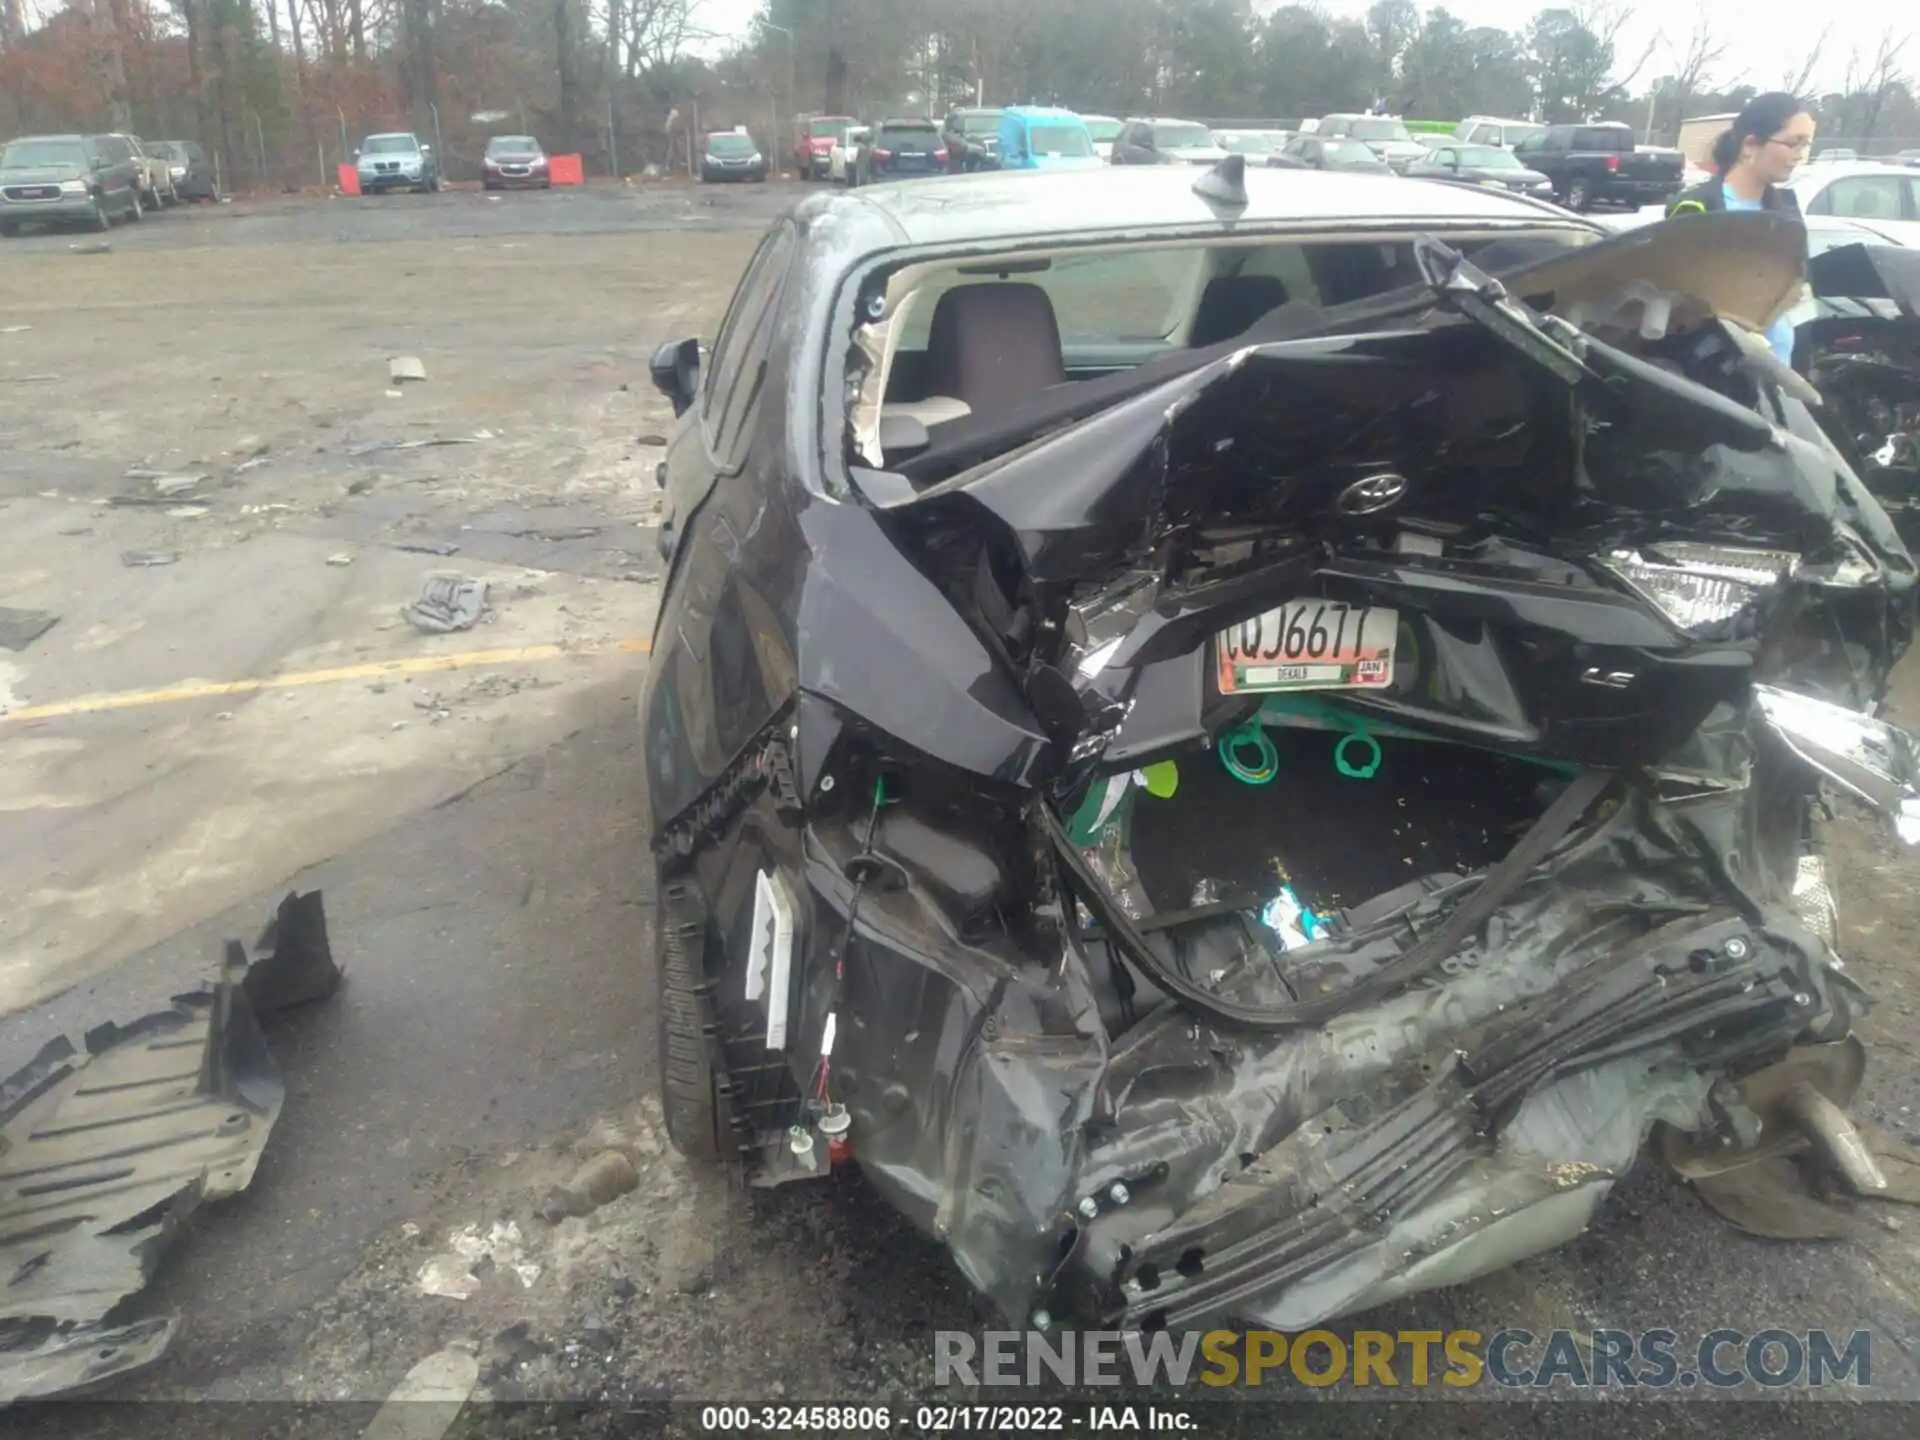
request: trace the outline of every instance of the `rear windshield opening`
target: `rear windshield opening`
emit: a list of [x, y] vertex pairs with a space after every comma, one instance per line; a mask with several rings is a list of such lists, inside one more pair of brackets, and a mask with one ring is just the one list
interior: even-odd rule
[[[1003, 437], [991, 420], [1043, 392], [1073, 409], [1078, 385], [1117, 377], [1143, 364], [1231, 342], [1255, 326], [1307, 333], [1320, 312], [1422, 283], [1410, 237], [1372, 239], [1276, 239], [1259, 242], [1084, 248], [1011, 254], [985, 261], [924, 263], [896, 271], [888, 287], [887, 320], [856, 332], [855, 368], [864, 373], [851, 419], [848, 451], [867, 467], [888, 468], [907, 457], [881, 447], [882, 421], [898, 418], [924, 425], [924, 442], [911, 438], [918, 475], [931, 481], [943, 440], [967, 435], [966, 467], [986, 461], [978, 446], [1003, 454], [1034, 437], [1011, 428]], [[1009, 325], [1021, 330], [1021, 381], [995, 384], [983, 383], [969, 335], [1003, 335]], [[1554, 230], [1531, 236], [1551, 245], [1588, 243], [1593, 237], [1584, 231]], [[1492, 237], [1455, 235], [1448, 241], [1472, 256]], [[897, 424], [884, 427], [894, 437], [918, 434]], [[959, 295], [972, 287], [994, 287], [995, 294]], [[936, 345], [936, 315], [947, 313]]]

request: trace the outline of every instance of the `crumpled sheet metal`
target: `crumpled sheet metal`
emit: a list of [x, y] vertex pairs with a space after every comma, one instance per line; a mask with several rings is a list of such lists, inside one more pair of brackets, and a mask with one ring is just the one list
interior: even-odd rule
[[329, 994], [340, 976], [328, 949], [319, 893], [287, 897], [264, 938], [271, 946], [250, 962], [245, 947], [232, 941], [217, 979], [128, 1024], [105, 1023], [88, 1031], [79, 1043], [60, 1036], [0, 1085], [0, 1404], [62, 1393], [117, 1377], [157, 1360], [178, 1327], [173, 1317], [109, 1326], [115, 1308], [145, 1286], [189, 1215], [203, 1203], [237, 1193], [251, 1182], [284, 1100], [284, 1086], [258, 1023], [258, 1011]]

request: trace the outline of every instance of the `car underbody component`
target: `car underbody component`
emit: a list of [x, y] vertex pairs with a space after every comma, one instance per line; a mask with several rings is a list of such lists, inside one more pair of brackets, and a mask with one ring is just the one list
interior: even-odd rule
[[121, 1302], [143, 1288], [199, 1206], [238, 1193], [250, 1184], [286, 1094], [257, 1019], [261, 1010], [322, 998], [338, 984], [318, 892], [287, 896], [252, 960], [243, 944], [229, 941], [220, 973], [211, 984], [125, 1026], [107, 1023], [88, 1031], [80, 1045], [59, 1037], [0, 1085], [0, 1276], [0, 1405], [104, 1383], [158, 1360], [178, 1327], [178, 1317], [152, 1318], [129, 1325], [107, 1323]]

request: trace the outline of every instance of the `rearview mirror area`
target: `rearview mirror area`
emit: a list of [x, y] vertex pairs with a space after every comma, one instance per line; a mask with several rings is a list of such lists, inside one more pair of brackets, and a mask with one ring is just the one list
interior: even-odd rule
[[665, 342], [654, 351], [649, 362], [650, 377], [657, 390], [670, 400], [677, 418], [693, 406], [698, 395], [700, 368], [700, 350], [698, 337], [688, 337], [675, 341]]

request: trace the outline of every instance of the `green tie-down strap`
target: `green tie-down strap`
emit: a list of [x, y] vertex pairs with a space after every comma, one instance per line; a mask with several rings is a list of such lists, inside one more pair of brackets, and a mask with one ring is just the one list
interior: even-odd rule
[[[1268, 696], [1251, 724], [1332, 730], [1345, 733], [1335, 749], [1335, 763], [1339, 773], [1350, 778], [1373, 778], [1384, 759], [1379, 738], [1396, 738], [1435, 744], [1463, 744], [1386, 720], [1365, 718], [1312, 695]], [[1582, 767], [1568, 762], [1523, 756], [1516, 757], [1563, 775], [1578, 775]], [[1465, 746], [1503, 755], [1509, 753], [1485, 746]]]
[[1248, 785], [1264, 785], [1272, 781], [1278, 773], [1279, 761], [1278, 751], [1257, 718], [1222, 733], [1217, 741], [1217, 752], [1225, 769], [1236, 779]]

